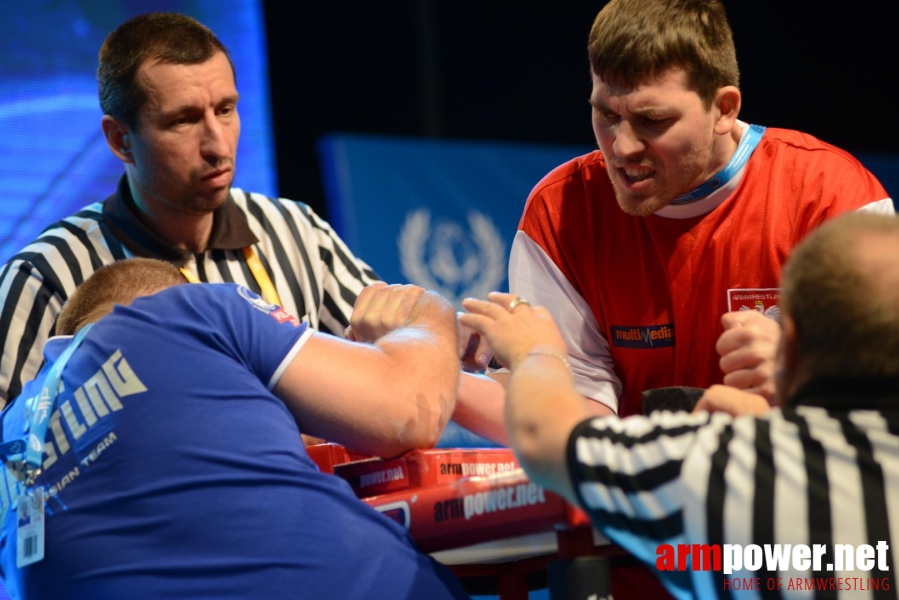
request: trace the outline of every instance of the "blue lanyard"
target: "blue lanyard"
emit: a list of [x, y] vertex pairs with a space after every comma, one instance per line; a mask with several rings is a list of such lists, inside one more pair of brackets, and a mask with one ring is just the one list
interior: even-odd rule
[[745, 165], [761, 139], [765, 130], [765, 126], [750, 125], [744, 133], [734, 154], [722, 170], [699, 186], [679, 196], [672, 201], [673, 205], [686, 204], [704, 198], [730, 181]]
[[40, 471], [46, 434], [51, 415], [56, 405], [62, 373], [69, 360], [94, 324], [92, 323], [85, 326], [79, 331], [66, 349], [51, 366], [38, 396], [28, 399], [26, 406], [26, 438], [13, 440], [0, 444], [0, 456], [5, 456], [7, 461], [18, 462], [24, 461], [27, 475], [26, 486], [30, 484]]

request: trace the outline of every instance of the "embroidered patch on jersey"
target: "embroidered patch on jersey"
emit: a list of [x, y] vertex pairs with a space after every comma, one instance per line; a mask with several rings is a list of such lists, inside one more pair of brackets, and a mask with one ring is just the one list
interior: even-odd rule
[[277, 307], [276, 309], [269, 314], [273, 317], [280, 323], [288, 322], [292, 324], [293, 326], [298, 327], [300, 323], [300, 321], [281, 307]]
[[243, 286], [238, 286], [237, 291], [240, 296], [251, 304], [254, 308], [271, 316], [276, 319], [279, 323], [289, 322], [296, 327], [300, 324], [299, 320], [281, 307], [269, 303], [247, 288]]
[[756, 310], [762, 314], [778, 321], [780, 320], [780, 310], [779, 305], [780, 295], [780, 288], [775, 288], [753, 289], [749, 288], [745, 289], [727, 289], [728, 311], [735, 311]]
[[611, 326], [611, 332], [612, 344], [619, 347], [637, 349], [648, 349], [675, 346], [674, 327], [672, 323], [650, 326]]

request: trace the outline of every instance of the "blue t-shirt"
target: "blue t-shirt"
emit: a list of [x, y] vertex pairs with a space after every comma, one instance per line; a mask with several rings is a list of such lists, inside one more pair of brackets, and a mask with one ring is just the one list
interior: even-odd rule
[[[44, 560], [20, 570], [16, 568], [16, 517], [13, 503], [20, 489], [8, 467], [0, 481], [0, 563], [3, 580], [12, 596], [43, 600], [127, 598], [131, 600], [286, 598], [466, 598], [450, 571], [419, 552], [407, 531], [359, 501], [344, 480], [320, 472], [304, 451], [298, 426], [284, 403], [270, 391], [312, 331], [243, 287], [231, 284], [180, 285], [115, 310], [96, 324], [67, 365], [46, 438], [43, 471], [36, 481], [48, 493]], [[46, 367], [2, 415], [3, 440], [22, 438], [25, 400], [39, 391]], [[44, 351], [50, 365], [72, 338], [53, 338]]]

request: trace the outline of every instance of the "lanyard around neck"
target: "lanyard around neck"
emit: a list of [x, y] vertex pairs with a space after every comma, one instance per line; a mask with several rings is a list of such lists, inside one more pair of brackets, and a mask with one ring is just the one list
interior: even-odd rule
[[[272, 305], [282, 306], [279, 296], [272, 281], [251, 245], [242, 249], [247, 264], [260, 288], [263, 299]], [[192, 273], [183, 267], [179, 269], [189, 283], [201, 283], [201, 281]]]
[[12, 462], [25, 461], [26, 485], [30, 485], [41, 469], [44, 442], [51, 415], [56, 405], [62, 373], [69, 360], [95, 323], [91, 323], [81, 328], [68, 346], [51, 366], [38, 395], [27, 400], [25, 407], [25, 430], [27, 434], [25, 438], [3, 443], [0, 447], [0, 454]]
[[749, 125], [743, 134], [737, 148], [728, 163], [717, 173], [701, 185], [675, 198], [671, 204], [678, 205], [690, 203], [706, 197], [729, 182], [746, 164], [761, 139], [766, 127], [757, 125]]

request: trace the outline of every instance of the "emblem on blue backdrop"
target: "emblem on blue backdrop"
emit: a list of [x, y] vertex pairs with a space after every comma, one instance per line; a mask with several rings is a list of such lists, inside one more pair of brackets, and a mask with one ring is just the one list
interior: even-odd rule
[[468, 211], [466, 223], [443, 218], [432, 220], [430, 211], [423, 208], [408, 212], [397, 241], [402, 272], [409, 282], [439, 293], [452, 301], [457, 308], [461, 307], [461, 301], [466, 297], [485, 298], [488, 293], [499, 289], [506, 276], [506, 248], [499, 232], [490, 217], [476, 210]]

